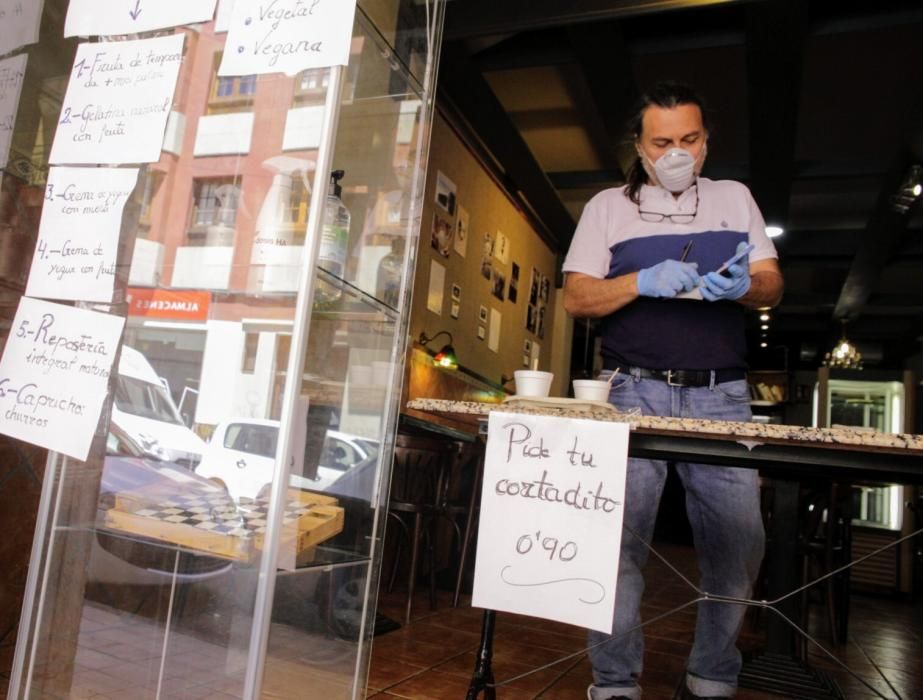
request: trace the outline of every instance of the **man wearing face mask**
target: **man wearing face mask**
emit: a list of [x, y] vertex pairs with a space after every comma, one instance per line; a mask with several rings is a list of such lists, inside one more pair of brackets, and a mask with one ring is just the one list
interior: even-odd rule
[[[745, 309], [777, 305], [784, 287], [776, 256], [757, 205], [744, 184], [699, 177], [707, 154], [708, 132], [702, 100], [689, 86], [662, 82], [645, 93], [630, 124], [638, 155], [625, 186], [600, 192], [585, 207], [565, 262], [564, 306], [572, 316], [600, 318], [604, 369], [619, 372], [610, 394], [610, 403], [623, 410], [640, 407], [643, 414], [738, 421], [750, 420], [749, 393], [745, 377]], [[700, 587], [713, 595], [748, 597], [763, 554], [764, 536], [760, 515], [758, 476], [754, 470], [677, 462], [676, 469], [686, 491], [686, 507], [694, 537], [701, 576]], [[594, 683], [587, 689], [590, 700], [639, 699], [644, 635], [639, 626], [644, 567], [668, 467], [664, 461], [629, 459], [625, 501], [626, 507], [612, 636], [590, 632]], [[742, 658], [735, 645], [745, 608], [721, 603], [699, 603], [694, 643], [687, 664], [684, 698], [725, 698], [734, 696]], [[750, 255], [720, 274], [720, 265], [752, 243]]]

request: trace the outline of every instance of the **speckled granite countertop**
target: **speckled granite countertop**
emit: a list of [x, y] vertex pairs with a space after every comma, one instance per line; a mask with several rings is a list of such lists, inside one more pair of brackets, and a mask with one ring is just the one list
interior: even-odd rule
[[643, 416], [627, 414], [596, 404], [583, 404], [573, 401], [562, 401], [557, 405], [512, 400], [502, 404], [432, 399], [415, 399], [407, 403], [408, 408], [433, 413], [485, 416], [492, 411], [512, 412], [631, 423], [635, 430], [659, 434], [680, 434], [689, 437], [725, 438], [746, 444], [775, 443], [850, 448], [860, 447], [872, 450], [920, 452], [923, 457], [923, 435], [879, 433], [861, 429], [839, 428], [815, 428], [786, 425]]

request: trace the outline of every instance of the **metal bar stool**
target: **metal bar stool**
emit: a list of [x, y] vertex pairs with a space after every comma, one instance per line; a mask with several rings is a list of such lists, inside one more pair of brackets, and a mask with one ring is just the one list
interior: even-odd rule
[[[802, 508], [804, 523], [800, 542], [803, 566], [802, 581], [805, 584], [846, 564], [850, 560], [851, 522], [848, 504], [850, 489], [834, 481], [809, 491], [805, 495]], [[848, 569], [822, 583], [820, 592], [825, 609], [830, 642], [836, 645], [846, 644], [847, 638], [850, 574]], [[810, 591], [803, 591], [800, 597], [800, 613], [802, 627], [808, 629]], [[807, 655], [807, 649], [802, 640], [798, 651], [803, 660]]]
[[388, 511], [392, 523], [398, 524], [404, 537], [397, 540], [389, 584], [390, 591], [393, 587], [401, 557], [402, 542], [405, 537], [409, 543], [410, 557], [404, 623], [410, 623], [414, 591], [419, 572], [423, 540], [426, 539], [429, 558], [430, 609], [436, 608], [434, 546], [435, 534], [431, 525], [433, 518], [439, 513], [440, 498], [444, 491], [447, 470], [454, 457], [454, 443], [416, 435], [398, 434], [395, 441], [394, 460]]
[[475, 532], [478, 518], [484, 454], [483, 443], [473, 443], [457, 442], [454, 457], [443, 483], [443, 490], [440, 500], [439, 515], [450, 523], [455, 549], [454, 567], [455, 571], [455, 583], [453, 601], [453, 607], [457, 607], [464, 580], [473, 535]]

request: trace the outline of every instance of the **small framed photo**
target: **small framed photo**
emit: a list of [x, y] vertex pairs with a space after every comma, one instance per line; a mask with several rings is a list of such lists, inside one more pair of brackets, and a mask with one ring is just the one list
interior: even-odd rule
[[480, 323], [486, 324], [488, 319], [488, 310], [486, 306], [480, 304], [478, 319]]
[[492, 282], [492, 287], [491, 292], [498, 300], [503, 301], [505, 296], [505, 289], [506, 283], [505, 276], [495, 272]]
[[531, 355], [532, 344], [530, 339], [525, 339], [523, 343], [523, 353], [527, 355]]
[[461, 298], [461, 287], [457, 284], [453, 283], [451, 289], [451, 297], [453, 301], [459, 302]]

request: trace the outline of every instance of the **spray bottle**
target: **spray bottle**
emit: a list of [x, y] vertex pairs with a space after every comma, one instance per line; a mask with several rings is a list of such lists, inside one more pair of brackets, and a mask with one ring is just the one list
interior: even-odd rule
[[[342, 189], [338, 182], [345, 176], [344, 170], [334, 170], [331, 175], [325, 207], [324, 218], [319, 247], [318, 266], [342, 279], [344, 276], [351, 215], [341, 198]], [[318, 284], [315, 290], [315, 300], [320, 303], [336, 301], [341, 296], [341, 291], [326, 284]]]

